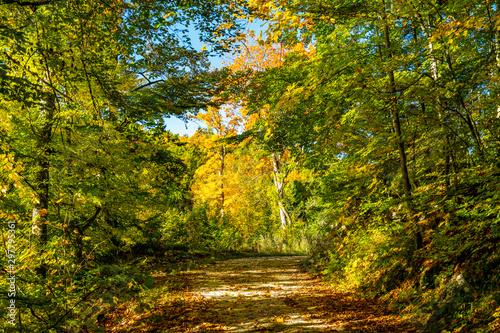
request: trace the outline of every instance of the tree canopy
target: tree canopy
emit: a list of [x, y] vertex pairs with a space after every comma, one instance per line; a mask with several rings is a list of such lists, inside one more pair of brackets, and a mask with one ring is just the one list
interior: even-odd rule
[[[500, 4], [494, 1], [391, 0], [287, 1], [249, 0], [188, 1], [132, 0], [0, 0], [0, 214], [5, 255], [1, 259], [3, 271], [16, 277], [14, 296], [3, 295], [2, 302], [15, 299], [17, 332], [99, 331], [103, 329], [102, 313], [152, 287], [152, 272], [134, 267], [133, 257], [166, 257], [179, 262], [184, 254], [236, 251], [310, 254], [309, 267], [343, 288], [352, 288], [386, 300], [424, 323], [428, 331], [447, 329], [494, 331], [498, 324], [500, 210], [500, 98], [498, 81], [500, 73]], [[470, 290], [446, 300], [446, 314], [440, 322], [425, 319], [427, 305], [441, 302], [458, 276], [465, 277]], [[196, 118], [207, 126], [190, 137], [173, 134], [166, 124], [167, 117]], [[210, 68], [210, 55], [229, 58], [221, 70]], [[264, 23], [260, 34], [244, 31], [253, 19]], [[192, 46], [193, 30], [207, 46], [197, 50]], [[0, 287], [8, 291], [9, 281], [2, 280]], [[8, 316], [4, 306], [0, 315]]]

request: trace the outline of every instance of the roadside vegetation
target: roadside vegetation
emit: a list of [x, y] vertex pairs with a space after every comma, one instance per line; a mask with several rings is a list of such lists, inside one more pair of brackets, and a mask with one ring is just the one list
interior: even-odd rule
[[[138, 312], [150, 310], [155, 295], [175, 293], [177, 271], [223, 255], [258, 254], [309, 254], [304, 267], [337, 287], [385, 302], [410, 323], [419, 323], [424, 332], [494, 332], [500, 330], [500, 93], [500, 9], [495, 1], [386, 0], [360, 1], [173, 1], [71, 0], [23, 1], [0, 1], [0, 217], [2, 224], [1, 288], [0, 327], [9, 332], [103, 332], [106, 312], [132, 302]], [[189, 137], [171, 133], [164, 123], [167, 118], [195, 119], [205, 126]], [[227, 57], [223, 69], [210, 68], [209, 56]], [[205, 46], [193, 49], [190, 37], [194, 28]], [[262, 33], [245, 30], [252, 19], [263, 23]], [[6, 308], [15, 303], [14, 312]]]

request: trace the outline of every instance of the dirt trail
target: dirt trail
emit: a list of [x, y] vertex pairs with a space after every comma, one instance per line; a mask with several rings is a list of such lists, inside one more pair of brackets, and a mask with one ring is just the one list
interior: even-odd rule
[[389, 314], [382, 304], [373, 300], [356, 298], [352, 293], [335, 292], [328, 284], [319, 281], [300, 269], [300, 262], [306, 258], [298, 256], [288, 257], [265, 257], [225, 260], [199, 270], [184, 272], [174, 275], [158, 275], [156, 282], [157, 289], [168, 285], [169, 292], [149, 302], [152, 308], [142, 312], [132, 311], [132, 304], [125, 304], [107, 316], [106, 332], [160, 333], [187, 332], [231, 332], [235, 333], [252, 332], [323, 332], [332, 331], [353, 332], [416, 332], [415, 328], [401, 322], [397, 316]]
[[326, 284], [318, 281], [300, 269], [300, 263], [306, 257], [295, 256], [291, 257], [266, 257], [237, 259], [222, 261], [204, 270], [189, 273], [192, 289], [183, 296], [188, 299], [194, 299], [203, 304], [203, 309], [194, 308], [197, 325], [186, 328], [186, 332], [308, 332], [343, 331], [348, 332], [412, 332], [415, 328], [401, 323], [396, 316], [387, 314], [384, 308], [375, 301], [355, 299], [352, 294], [335, 292]]

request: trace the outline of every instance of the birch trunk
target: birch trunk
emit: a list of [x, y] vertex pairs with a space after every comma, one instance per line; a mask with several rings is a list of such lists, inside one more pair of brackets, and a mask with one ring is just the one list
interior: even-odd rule
[[273, 153], [272, 155], [274, 178], [274, 182], [278, 197], [278, 204], [280, 215], [280, 219], [283, 230], [284, 228], [285, 230], [287, 225], [291, 224], [291, 220], [285, 208], [284, 203], [284, 187], [286, 174], [282, 176], [282, 169], [280, 156], [276, 153]]
[[226, 151], [225, 153], [225, 148], [223, 145], [219, 147], [219, 153], [218, 151], [220, 162], [219, 172], [220, 186], [220, 198], [219, 196], [220, 212], [221, 218], [225, 217], [224, 216], [224, 206], [225, 202], [224, 185], [224, 177], [225, 157]]
[[[446, 186], [450, 185], [449, 173], [450, 173], [451, 154], [450, 141], [450, 136], [446, 128], [445, 124], [447, 116], [443, 112], [442, 106], [442, 101], [439, 95], [436, 99], [438, 114], [440, 120], [441, 126], [441, 131], [445, 138], [445, 142], [443, 152], [445, 159], [445, 170]], [[429, 55], [431, 66], [431, 73], [432, 77], [436, 82], [440, 77], [438, 69], [438, 62], [435, 54], [435, 50], [434, 45], [432, 41], [432, 35], [428, 28], [426, 27], [424, 22], [421, 20], [421, 28], [424, 33], [426, 38], [428, 42], [429, 50]], [[431, 18], [428, 16], [427, 21], [428, 26], [431, 27]]]

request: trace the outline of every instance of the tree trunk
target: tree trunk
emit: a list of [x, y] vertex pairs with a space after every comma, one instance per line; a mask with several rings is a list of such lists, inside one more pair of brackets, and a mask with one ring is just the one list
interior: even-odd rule
[[[40, 113], [39, 117], [41, 121], [41, 125], [38, 132], [34, 134], [37, 136], [36, 155], [34, 159], [34, 163], [36, 167], [35, 176], [33, 187], [35, 191], [36, 198], [36, 202], [33, 208], [32, 221], [32, 233], [35, 237], [35, 245], [38, 249], [39, 253], [43, 253], [45, 247], [48, 241], [48, 227], [49, 195], [50, 171], [50, 158], [51, 150], [52, 130], [54, 118], [55, 106], [55, 96], [47, 92], [46, 99], [41, 102]], [[40, 275], [45, 277], [46, 273], [46, 267], [42, 264], [37, 270]]]
[[[389, 91], [392, 96], [392, 104], [390, 110], [392, 118], [392, 123], [396, 138], [399, 153], [401, 174], [403, 183], [404, 195], [409, 205], [410, 211], [412, 211], [411, 194], [411, 186], [408, 172], [406, 155], [404, 141], [403, 141], [396, 92], [396, 85], [394, 73], [391, 67], [388, 72], [389, 80]], [[387, 20], [386, 5], [385, 1], [381, 1], [384, 7], [383, 15], [384, 27], [384, 37], [386, 53], [386, 57], [390, 62], [392, 60], [393, 56], [391, 48], [392, 47], [390, 39], [389, 28]], [[419, 229], [414, 234], [415, 247], [418, 249], [422, 248], [422, 235]]]
[[[490, 15], [491, 29], [494, 29], [495, 33], [494, 34], [494, 38], [492, 47], [494, 51], [496, 64], [496, 69], [492, 74], [493, 78], [496, 74], [500, 74], [500, 34], [496, 28], [495, 30], [495, 26]], [[496, 0], [498, 1], [495, 1], [495, 13], [497, 17], [500, 13], [500, 1]], [[500, 119], [500, 105], [498, 105], [497, 108], [497, 112], [496, 117]], [[493, 10], [493, 5], [492, 7], [492, 12]]]
[[[409, 198], [411, 195], [411, 188], [407, 165], [407, 161], [404, 143], [402, 138], [402, 134], [398, 108], [397, 107], [396, 86], [395, 81], [394, 72], [391, 68], [388, 73], [389, 79], [389, 89], [392, 96], [392, 104], [390, 108], [391, 112], [393, 129], [396, 135], [396, 139], [400, 158], [400, 165], [403, 182], [404, 192], [405, 196]], [[386, 52], [388, 59], [391, 60], [392, 56], [391, 45], [389, 33], [389, 28], [387, 22], [387, 16], [385, 13], [383, 18], [385, 22], [384, 27], [384, 36]], [[385, 1], [383, 3], [385, 7]]]
[[225, 158], [225, 154], [226, 154], [224, 145], [221, 145], [219, 148], [220, 167], [219, 169], [220, 189], [220, 198], [219, 196], [220, 212], [221, 218], [224, 218], [224, 206], [225, 202], [224, 187], [224, 180], [223, 175], [224, 177]]
[[[483, 144], [481, 138], [474, 121], [471, 116], [472, 115], [462, 96], [461, 89], [457, 86], [456, 98], [459, 105], [464, 111], [463, 115], [458, 108], [454, 111], [462, 118], [462, 120], [466, 123], [468, 127], [474, 143], [479, 154], [480, 158], [483, 162], [485, 158], [483, 148]], [[457, 75], [455, 72], [450, 51], [450, 47], [443, 41], [442, 45], [444, 50], [446, 64], [453, 79], [453, 83], [457, 83]]]
[[278, 197], [278, 205], [280, 214], [280, 218], [281, 224], [283, 229], [285, 229], [287, 224], [291, 224], [291, 220], [285, 208], [284, 203], [284, 187], [285, 183], [284, 179], [286, 176], [281, 176], [281, 171], [282, 171], [280, 158], [277, 153], [273, 153], [272, 158], [274, 174], [274, 182]]
[[[497, 75], [499, 71], [500, 73], [500, 35], [498, 31], [496, 31], [495, 34], [495, 56], [497, 71]], [[497, 112], [496, 117], [499, 118], [500, 118], [500, 105], [498, 106], [497, 107]]]
[[[438, 95], [436, 99], [438, 114], [441, 124], [441, 131], [445, 137], [445, 141], [443, 149], [444, 158], [445, 166], [445, 183], [448, 188], [450, 184], [450, 165], [451, 157], [450, 136], [446, 128], [445, 123], [447, 119], [442, 108], [442, 101], [440, 96]], [[421, 21], [420, 26], [426, 37], [428, 42], [429, 48], [429, 56], [431, 64], [431, 71], [432, 77], [436, 82], [440, 77], [438, 69], [438, 64], [434, 49], [434, 45], [431, 38], [431, 34], [426, 27], [424, 22], [420, 16]], [[429, 16], [427, 19], [428, 26], [431, 27], [432, 25], [431, 19]]]

